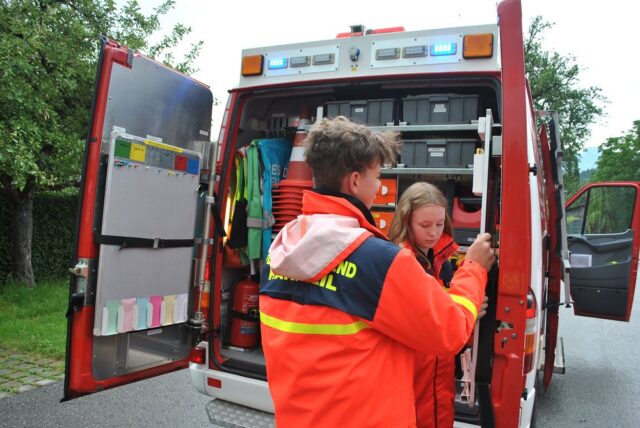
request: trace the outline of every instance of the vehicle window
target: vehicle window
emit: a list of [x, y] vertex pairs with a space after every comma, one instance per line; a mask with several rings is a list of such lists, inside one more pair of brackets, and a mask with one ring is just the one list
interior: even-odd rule
[[633, 187], [594, 187], [589, 190], [586, 222], [584, 229], [584, 234], [603, 234], [622, 233], [628, 230], [631, 226], [636, 195], [636, 189]]
[[587, 200], [587, 197], [589, 192], [585, 192], [569, 206], [566, 210], [566, 217], [567, 233], [573, 235], [581, 234]]

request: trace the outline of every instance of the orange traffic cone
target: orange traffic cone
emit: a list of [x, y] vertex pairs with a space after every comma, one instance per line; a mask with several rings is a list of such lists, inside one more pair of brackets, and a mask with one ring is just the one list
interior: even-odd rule
[[272, 193], [273, 207], [272, 211], [276, 222], [272, 228], [273, 233], [278, 233], [285, 224], [294, 219], [302, 212], [302, 192], [307, 189], [311, 189], [313, 185], [312, 180], [312, 173], [304, 158], [304, 141], [308, 133], [304, 126], [310, 125], [310, 116], [308, 108], [304, 108], [300, 115], [300, 119], [292, 147], [292, 151], [285, 178], [273, 187]]

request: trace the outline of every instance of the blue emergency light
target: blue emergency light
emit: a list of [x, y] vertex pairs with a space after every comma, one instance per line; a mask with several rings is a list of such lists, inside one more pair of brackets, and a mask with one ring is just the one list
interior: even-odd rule
[[288, 64], [288, 59], [286, 58], [275, 58], [273, 59], [269, 59], [268, 64], [268, 69], [271, 70], [282, 69], [287, 68]]
[[447, 43], [435, 43], [430, 46], [430, 52], [431, 56], [443, 56], [452, 55], [456, 54], [457, 48], [457, 43], [451, 42]]

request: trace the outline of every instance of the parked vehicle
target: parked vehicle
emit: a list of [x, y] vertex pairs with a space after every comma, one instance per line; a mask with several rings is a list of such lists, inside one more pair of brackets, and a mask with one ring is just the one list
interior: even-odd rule
[[[499, 262], [488, 278], [489, 309], [474, 335], [473, 344], [459, 354], [464, 373], [457, 379], [456, 426], [530, 427], [538, 393], [549, 386], [554, 369], [562, 372], [562, 340], [557, 337], [559, 307], [572, 305], [577, 315], [629, 321], [637, 281], [640, 220], [640, 182], [591, 184], [571, 198], [565, 211], [557, 114], [535, 111], [525, 74], [520, 0], [507, 0], [498, 4], [498, 24], [407, 32], [402, 27], [369, 31], [360, 25], [334, 39], [243, 50], [240, 85], [230, 91], [217, 143], [209, 142], [213, 96], [207, 86], [109, 40], [103, 41], [84, 165], [75, 259], [70, 290], [65, 398], [72, 398], [189, 366], [195, 389], [216, 398], [210, 409], [215, 420], [219, 406], [242, 405], [268, 420], [273, 411], [259, 339], [257, 312], [257, 275], [271, 238], [284, 223], [300, 213], [300, 192], [311, 187], [300, 144], [311, 123], [320, 117], [343, 115], [374, 128], [400, 132], [403, 145], [398, 165], [383, 168], [383, 184], [372, 211], [381, 230], [388, 228], [398, 198], [413, 181], [426, 180], [439, 186], [450, 200], [455, 239], [463, 250], [481, 230], [493, 234]], [[288, 167], [271, 160], [265, 168], [265, 144], [287, 149]], [[254, 261], [246, 264], [245, 248]]]

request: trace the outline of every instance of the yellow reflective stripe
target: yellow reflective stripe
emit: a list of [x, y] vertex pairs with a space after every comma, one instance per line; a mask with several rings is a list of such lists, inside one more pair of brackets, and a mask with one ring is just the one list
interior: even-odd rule
[[350, 324], [311, 324], [286, 321], [268, 315], [261, 311], [260, 312], [260, 319], [263, 324], [278, 330], [290, 333], [305, 334], [334, 335], [346, 335], [355, 334], [365, 329], [370, 327], [362, 321], [357, 321]]
[[477, 317], [477, 309], [475, 305], [468, 299], [464, 297], [458, 295], [452, 294], [450, 294], [450, 296], [454, 302], [462, 306], [468, 310], [473, 314], [474, 318], [474, 321]]

